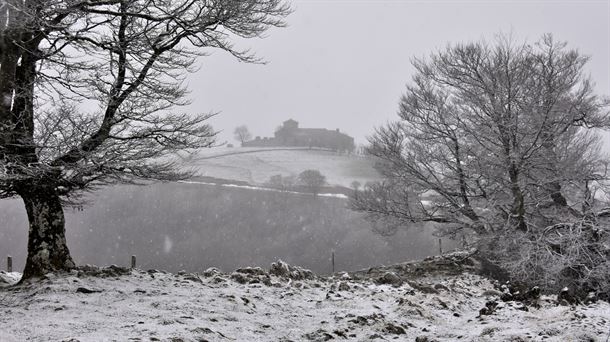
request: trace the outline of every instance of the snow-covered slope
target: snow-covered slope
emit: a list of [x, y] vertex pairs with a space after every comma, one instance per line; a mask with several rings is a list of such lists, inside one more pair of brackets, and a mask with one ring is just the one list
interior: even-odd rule
[[[279, 262], [268, 271], [257, 268], [245, 268], [228, 275], [211, 269], [201, 274], [171, 274], [157, 271], [125, 270], [113, 267], [100, 270], [90, 267], [60, 277], [50, 276], [40, 282], [0, 289], [0, 341], [326, 341], [330, 340], [469, 341], [605, 341], [610, 325], [610, 304], [601, 301], [587, 306], [558, 306], [553, 297], [544, 296], [539, 300], [540, 308], [527, 307], [515, 302], [501, 302], [490, 281], [468, 272], [426, 272], [418, 276], [390, 273], [378, 269], [356, 274], [341, 274], [326, 279]], [[491, 302], [498, 304], [493, 311], [481, 316], [479, 311]], [[407, 263], [403, 269], [419, 266]]]
[[373, 163], [370, 159], [360, 156], [343, 154], [325, 150], [311, 150], [299, 148], [291, 149], [232, 148], [215, 148], [201, 151], [186, 162], [186, 165], [196, 169], [198, 175], [246, 182], [253, 184], [261, 184], [267, 182], [271, 176], [278, 174], [285, 176], [296, 175], [307, 169], [316, 169], [326, 176], [328, 184], [349, 187], [354, 180], [363, 184], [370, 181], [377, 181], [380, 177], [373, 167]]

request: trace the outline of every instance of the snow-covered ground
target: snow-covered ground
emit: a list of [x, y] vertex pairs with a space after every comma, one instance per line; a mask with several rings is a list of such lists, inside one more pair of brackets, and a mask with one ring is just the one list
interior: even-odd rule
[[[36, 283], [0, 288], [0, 341], [290, 341], [367, 340], [429, 341], [606, 341], [610, 323], [610, 305], [602, 301], [584, 306], [559, 306], [553, 297], [542, 296], [539, 309], [531, 307], [526, 310], [521, 303], [500, 301], [490, 281], [468, 272], [430, 272], [417, 276], [381, 270], [323, 278], [278, 262], [268, 271], [257, 268], [245, 268], [228, 275], [211, 269], [201, 274], [172, 274], [152, 270], [86, 269], [62, 276], [50, 276]], [[487, 315], [480, 315], [478, 311], [491, 302], [497, 303], [495, 310]], [[0, 274], [1, 278], [13, 283], [16, 279], [15, 274]], [[406, 264], [394, 270], [420, 269], [416, 264]]]
[[[244, 185], [230, 184], [220, 184], [207, 182], [195, 181], [178, 181], [179, 183], [190, 184], [207, 185], [222, 186], [220, 187], [234, 188], [252, 190], [264, 191], [282, 193], [292, 194], [299, 195], [306, 195], [311, 196], [311, 193], [298, 192], [294, 191], [287, 191], [269, 188], [264, 187]], [[320, 193], [315, 196], [324, 197], [347, 199], [349, 196], [342, 194], [324, 193]]]
[[325, 150], [296, 148], [292, 149], [283, 148], [279, 149], [243, 148], [235, 148], [216, 148], [201, 150], [187, 161], [186, 165], [196, 170], [198, 175], [247, 182], [251, 184], [263, 184], [268, 181], [271, 176], [279, 174], [286, 176], [295, 176], [307, 169], [317, 169], [325, 176], [328, 184], [349, 187], [354, 180], [363, 184], [367, 182], [380, 180], [380, 176], [373, 167], [373, 163], [370, 159], [360, 156], [343, 154]]

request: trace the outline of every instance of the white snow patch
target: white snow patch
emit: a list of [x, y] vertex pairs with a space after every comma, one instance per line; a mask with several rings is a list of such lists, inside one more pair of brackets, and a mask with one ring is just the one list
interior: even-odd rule
[[0, 287], [10, 285], [12, 285], [18, 282], [21, 278], [21, 273], [15, 272], [10, 272], [0, 271]]
[[[285, 191], [276, 189], [254, 186], [248, 185], [226, 184], [221, 184], [208, 182], [192, 181], [178, 181], [179, 183], [192, 184], [206, 185], [219, 186], [231, 188], [237, 188], [242, 189], [264, 191], [271, 192], [292, 194], [301, 195], [311, 195], [311, 193], [300, 192], [292, 191]], [[344, 199], [348, 199], [348, 196], [343, 194], [325, 193], [320, 193], [316, 196], [322, 197], [326, 197]]]

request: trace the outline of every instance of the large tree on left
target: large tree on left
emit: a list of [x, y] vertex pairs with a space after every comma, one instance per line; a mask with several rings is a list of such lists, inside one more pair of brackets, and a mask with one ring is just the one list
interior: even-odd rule
[[262, 62], [248, 51], [234, 48], [233, 38], [258, 38], [270, 27], [282, 26], [291, 8], [282, 0], [33, 0], [0, 0], [0, 198], [22, 197], [29, 220], [28, 253], [23, 279], [74, 268], [65, 238], [64, 206], [78, 203], [83, 193], [107, 184], [145, 180], [175, 180], [187, 177], [188, 173], [179, 170], [172, 156], [179, 151], [209, 146], [213, 143], [215, 132], [205, 122], [209, 114], [188, 115], [171, 110], [188, 102], [183, 84], [186, 73], [192, 70], [197, 58], [214, 49], [224, 50], [243, 62]]

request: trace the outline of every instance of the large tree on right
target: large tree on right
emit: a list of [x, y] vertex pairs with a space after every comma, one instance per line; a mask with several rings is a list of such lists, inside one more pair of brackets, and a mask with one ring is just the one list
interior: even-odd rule
[[608, 163], [601, 151], [600, 130], [609, 127], [608, 100], [595, 94], [592, 81], [583, 70], [589, 58], [546, 35], [534, 44], [518, 44], [502, 36], [491, 43], [482, 42], [453, 45], [427, 58], [413, 60], [416, 73], [400, 101], [399, 120], [378, 129], [370, 139], [369, 154], [376, 157], [378, 169], [385, 180], [370, 184], [353, 195], [350, 206], [366, 213], [371, 220], [383, 222], [389, 233], [402, 226], [433, 221], [445, 232], [464, 236], [507, 270], [513, 278], [553, 290], [567, 286], [574, 290], [603, 292], [610, 288], [609, 225], [605, 218], [604, 186], [607, 179]]

